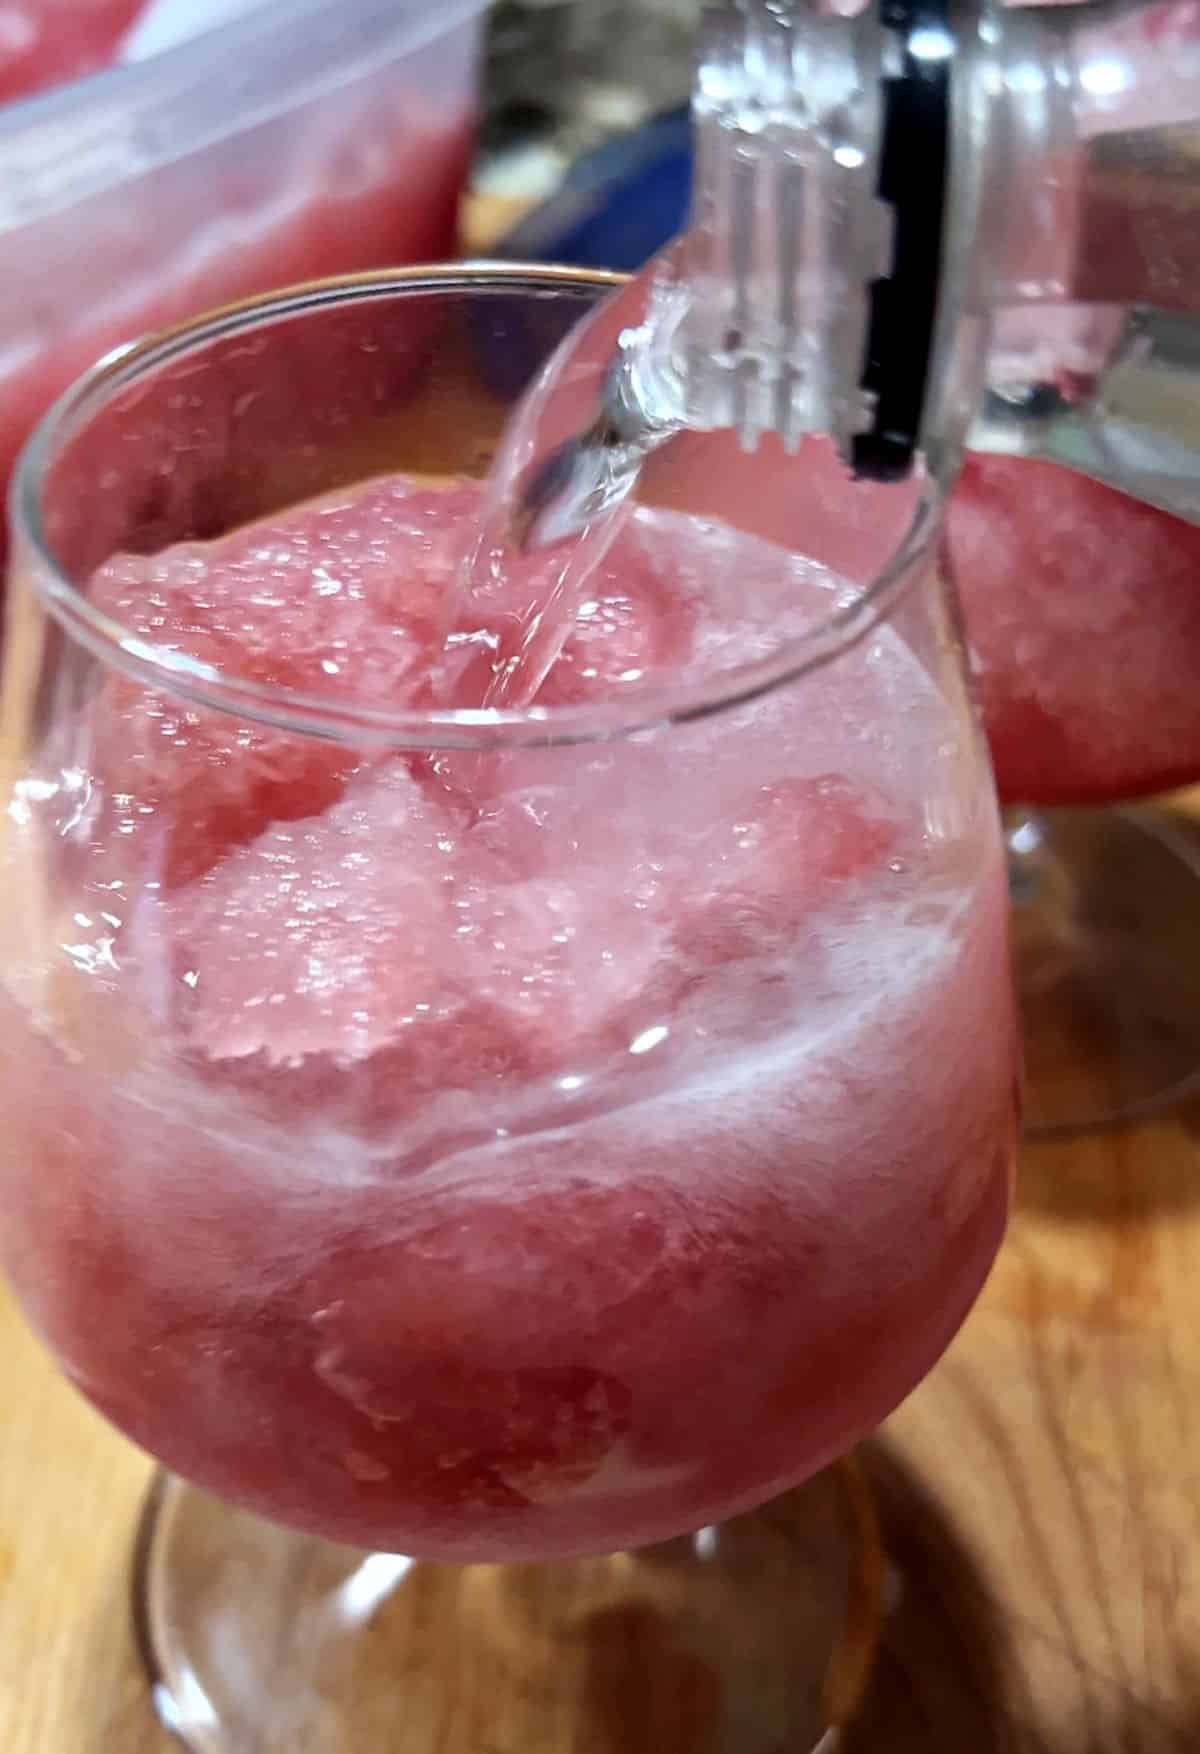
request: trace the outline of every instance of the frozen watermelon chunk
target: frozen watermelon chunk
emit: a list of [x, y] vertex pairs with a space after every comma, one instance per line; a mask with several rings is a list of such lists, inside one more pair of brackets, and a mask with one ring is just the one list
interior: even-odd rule
[[[422, 489], [397, 478], [331, 498], [214, 541], [181, 543], [160, 556], [117, 556], [97, 572], [91, 594], [102, 609], [149, 641], [213, 667], [222, 674], [327, 700], [370, 705], [416, 703], [427, 691], [446, 587], [456, 570], [470, 490]], [[343, 745], [206, 710], [120, 678], [109, 680], [93, 715], [94, 743], [83, 753], [108, 797], [107, 832], [125, 838], [144, 869], [174, 886], [200, 874], [231, 847], [245, 844], [273, 823], [313, 816], [334, 802], [362, 757]]]
[[[88, 823], [95, 876], [136, 897], [129, 869], [165, 887], [175, 943], [173, 1002], [187, 1046], [211, 1059], [296, 1069], [315, 1059], [423, 1090], [517, 1066], [533, 1075], [627, 1053], [677, 995], [734, 959], [780, 956], [813, 913], [889, 857], [900, 823], [880, 792], [822, 762], [837, 716], [809, 725], [786, 688], [712, 719], [568, 750], [419, 753], [361, 751], [203, 709], [111, 677], [87, 720], [100, 809]], [[393, 706], [430, 704], [480, 501], [478, 485], [438, 486], [398, 478], [375, 481], [211, 542], [184, 542], [161, 556], [115, 558], [96, 575], [95, 601], [145, 638], [235, 676], [329, 700]], [[593, 581], [545, 694], [560, 701], [609, 700], [625, 679], [685, 672], [690, 657], [716, 645], [754, 655], [781, 598], [800, 596], [781, 550], [721, 538], [671, 513], [633, 518]]]
[[116, 56], [121, 40], [143, 8], [146, 0], [8, 0], [0, 10], [0, 104], [72, 80], [109, 64]]
[[1200, 765], [1200, 529], [1058, 466], [1025, 459], [969, 458], [948, 510], [948, 547], [963, 606], [999, 787], [1005, 800], [1035, 804], [1097, 801], [1149, 793], [1194, 780]]
[[274, 825], [187, 889], [173, 904], [177, 974], [187, 993], [183, 1005], [187, 1031], [194, 1044], [219, 1057], [236, 1059], [261, 1052], [285, 1065], [315, 1052], [362, 1060], [431, 1019], [461, 1007], [462, 997], [445, 977], [444, 962], [452, 924], [442, 879], [449, 868], [457, 833], [444, 808], [426, 795], [403, 763], [393, 762], [347, 793], [325, 815]]
[[664, 923], [635, 909], [599, 865], [521, 877], [470, 833], [467, 815], [401, 760], [393, 760], [353, 782], [333, 808], [318, 818], [275, 825], [177, 894], [172, 905], [179, 1012], [190, 1043], [217, 1059], [261, 1055], [275, 1065], [295, 1064], [317, 1054], [350, 1064], [391, 1052], [390, 1073], [424, 1089], [453, 1079], [455, 1064], [550, 1066], [556, 1057], [602, 1041], [642, 993], [667, 945]]

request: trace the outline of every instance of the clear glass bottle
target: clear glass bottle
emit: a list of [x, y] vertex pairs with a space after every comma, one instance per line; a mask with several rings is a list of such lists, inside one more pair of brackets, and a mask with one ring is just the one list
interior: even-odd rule
[[827, 433], [867, 476], [895, 479], [918, 456], [939, 480], [952, 478], [969, 431], [972, 448], [1052, 458], [1187, 518], [1200, 519], [1196, 378], [1200, 359], [1200, 14], [1190, 0], [1013, 7], [934, 0], [731, 0], [706, 18], [695, 85], [695, 186], [688, 230], [661, 260], [646, 324], [627, 340], [610, 388], [610, 426], [620, 439], [651, 429], [736, 427], [750, 449], [762, 433]]
[[974, 22], [968, 60], [974, 59], [970, 100], [955, 108], [952, 142], [978, 161], [979, 186], [992, 192], [973, 236], [967, 212], [952, 217], [949, 253], [975, 250], [995, 317], [982, 407], [970, 433], [973, 449], [1008, 450], [1066, 463], [1135, 496], [1196, 521], [1200, 514], [1197, 456], [1200, 452], [1200, 147], [1200, 11], [1186, 0], [1156, 0], [1151, 4], [1058, 4], [998, 9]]

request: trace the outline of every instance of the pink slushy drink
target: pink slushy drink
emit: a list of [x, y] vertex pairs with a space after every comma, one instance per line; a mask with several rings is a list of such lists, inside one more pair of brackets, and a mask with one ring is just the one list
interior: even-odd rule
[[[433, 751], [308, 736], [205, 709], [112, 673], [81, 693], [44, 760], [15, 780], [9, 811], [13, 896], [0, 1054], [12, 1140], [0, 1166], [4, 1259], [27, 1309], [79, 1388], [130, 1436], [187, 1477], [262, 1514], [357, 1545], [458, 1560], [537, 1558], [649, 1542], [748, 1508], [821, 1467], [879, 1422], [940, 1355], [978, 1291], [1004, 1227], [1013, 1120], [1003, 859], [966, 714], [897, 628], [886, 623], [810, 675], [708, 716], [572, 746]], [[91, 595], [132, 631], [237, 676], [368, 710], [429, 707], [446, 606], [480, 489], [380, 479], [220, 538], [105, 564]], [[764, 541], [678, 512], [641, 508], [612, 549], [537, 702], [551, 711], [638, 697], [680, 676], [719, 677], [828, 617], [844, 592], [839, 578]]]

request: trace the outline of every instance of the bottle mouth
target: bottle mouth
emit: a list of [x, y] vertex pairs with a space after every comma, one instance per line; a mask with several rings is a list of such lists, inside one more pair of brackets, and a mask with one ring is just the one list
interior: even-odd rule
[[153, 641], [104, 612], [87, 596], [92, 570], [74, 574], [46, 523], [45, 482], [64, 451], [114, 399], [166, 365], [183, 363], [212, 345], [331, 309], [433, 295], [546, 299], [616, 290], [629, 282], [625, 274], [475, 260], [460, 264], [365, 273], [317, 281], [239, 302], [119, 348], [101, 359], [58, 399], [34, 430], [18, 460], [9, 493], [11, 587], [29, 589], [74, 643], [139, 685], [195, 707], [292, 733], [365, 748], [430, 749], [550, 746], [607, 740], [713, 716], [801, 678], [855, 644], [887, 615], [937, 535], [941, 498], [933, 482], [922, 483], [906, 526], [889, 558], [854, 596], [768, 655], [712, 674], [668, 677], [632, 697], [578, 704], [496, 708], [389, 708], [345, 698], [319, 697], [227, 673], [209, 663]]

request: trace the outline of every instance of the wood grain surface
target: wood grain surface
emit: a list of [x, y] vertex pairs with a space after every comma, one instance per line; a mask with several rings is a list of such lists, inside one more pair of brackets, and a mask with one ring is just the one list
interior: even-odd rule
[[[854, 1754], [1179, 1754], [1200, 1747], [1200, 1104], [1129, 1130], [1026, 1148], [1013, 1229], [983, 1299], [945, 1360], [862, 1455], [876, 1492], [896, 1582], [872, 1689], [849, 1741]], [[131, 1637], [128, 1605], [129, 1550], [149, 1465], [67, 1389], [6, 1301], [0, 1305], [0, 1742], [4, 1754], [164, 1754], [173, 1744], [157, 1725]]]

